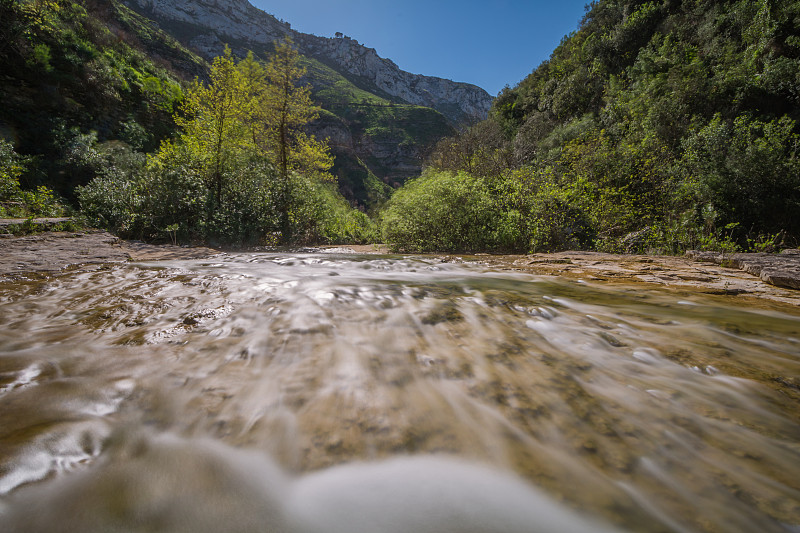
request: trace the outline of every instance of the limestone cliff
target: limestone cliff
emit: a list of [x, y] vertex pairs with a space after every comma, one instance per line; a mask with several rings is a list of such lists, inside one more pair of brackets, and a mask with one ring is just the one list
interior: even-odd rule
[[[280, 22], [276, 19], [251, 5], [247, 0], [124, 0], [129, 7], [159, 22], [176, 22], [195, 26], [198, 36], [203, 34], [225, 36], [231, 39], [267, 43], [283, 37], [292, 34], [289, 24]], [[201, 52], [213, 53], [217, 51], [200, 48]]]
[[306, 34], [292, 30], [290, 25], [253, 6], [246, 0], [125, 0], [129, 6], [161, 23], [177, 23], [183, 26], [183, 37], [200, 52], [208, 57], [217, 55], [224, 43], [236, 43], [241, 46], [266, 45], [286, 36], [292, 37], [304, 55], [318, 58], [345, 74], [356, 76], [372, 84], [381, 91], [405, 103], [438, 109], [454, 125], [466, 123], [486, 118], [493, 98], [484, 90], [476, 86], [435, 77], [412, 74], [399, 69], [395, 63], [378, 55], [375, 50], [346, 37], [328, 38]]
[[295, 34], [295, 38], [301, 46], [305, 54], [328, 59], [352, 75], [369, 80], [378, 88], [388, 94], [410, 104], [419, 105], [436, 109], [446, 116], [454, 125], [486, 119], [492, 99], [483, 89], [473, 85], [435, 77], [412, 74], [399, 69], [397, 65], [389, 59], [381, 58], [374, 49], [366, 47], [347, 37], [325, 38], [304, 34]]

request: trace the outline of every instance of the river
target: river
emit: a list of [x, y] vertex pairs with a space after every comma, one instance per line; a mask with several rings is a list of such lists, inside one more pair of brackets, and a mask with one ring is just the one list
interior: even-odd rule
[[798, 309], [741, 307], [734, 298], [688, 297], [636, 284], [605, 285], [497, 271], [478, 265], [444, 263], [435, 258], [288, 253], [241, 253], [204, 259], [106, 265], [0, 283], [0, 529], [7, 531], [526, 531], [607, 530], [654, 532], [798, 532], [800, 525], [800, 315]]

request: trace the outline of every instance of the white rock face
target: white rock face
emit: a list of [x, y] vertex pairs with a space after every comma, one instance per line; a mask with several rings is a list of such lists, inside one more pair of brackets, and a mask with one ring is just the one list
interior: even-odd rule
[[193, 24], [231, 38], [264, 43], [271, 42], [292, 33], [288, 24], [282, 23], [253, 6], [245, 0], [126, 0], [127, 5], [151, 15], [158, 20], [167, 20]]
[[289, 25], [254, 7], [246, 0], [124, 0], [133, 8], [160, 21], [173, 21], [196, 26], [199, 34], [192, 41], [192, 45], [208, 56], [217, 55], [226, 40], [236, 40], [264, 45], [287, 36], [291, 36], [305, 55], [325, 58], [337, 64], [344, 72], [370, 80], [381, 90], [410, 104], [436, 108], [455, 124], [485, 119], [493, 100], [485, 90], [471, 84], [455, 82], [441, 78], [412, 74], [399, 69], [395, 63], [379, 56], [374, 49], [368, 48], [349, 38], [325, 38], [293, 31]]
[[492, 100], [488, 93], [477, 86], [445, 79], [408, 73], [398, 68], [396, 64], [389, 59], [381, 58], [374, 49], [368, 48], [349, 38], [325, 38], [301, 34], [297, 38], [306, 53], [331, 59], [348, 73], [369, 79], [380, 89], [411, 104], [435, 108], [453, 120], [446, 107], [454, 105], [460, 109], [466, 119], [482, 120], [487, 116]]

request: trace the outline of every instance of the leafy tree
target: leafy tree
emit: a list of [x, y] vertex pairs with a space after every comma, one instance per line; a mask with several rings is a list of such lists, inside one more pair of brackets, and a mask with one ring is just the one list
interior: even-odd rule
[[[267, 82], [263, 93], [254, 95], [255, 103], [250, 123], [256, 146], [274, 162], [282, 179], [281, 202], [281, 225], [284, 242], [291, 241], [290, 207], [291, 187], [290, 172], [295, 171], [329, 180], [335, 179], [327, 172], [333, 164], [327, 145], [306, 134], [303, 127], [319, 116], [319, 108], [312, 103], [309, 86], [298, 86], [298, 81], [306, 72], [299, 64], [299, 54], [294, 48], [291, 39], [276, 44], [275, 52], [263, 70], [263, 75]], [[241, 66], [246, 79], [258, 81], [262, 74], [252, 66], [252, 61], [246, 59]]]
[[[196, 79], [187, 91], [180, 109], [175, 116], [176, 123], [183, 131], [180, 137], [180, 141], [194, 157], [208, 189], [214, 194], [214, 203], [218, 205], [222, 203], [223, 182], [225, 174], [232, 168], [238, 155], [247, 145], [245, 122], [247, 118], [247, 91], [241, 73], [232, 57], [230, 49], [226, 47], [224, 54], [214, 59], [209, 72], [209, 83], [205, 84]], [[162, 148], [160, 156], [167, 157], [175, 149], [167, 142]]]
[[[309, 87], [298, 87], [297, 82], [306, 73], [298, 64], [299, 55], [290, 41], [277, 44], [275, 53], [266, 65], [259, 63], [251, 52], [236, 64], [229, 48], [211, 64], [208, 85], [196, 80], [187, 92], [176, 122], [183, 131], [180, 138], [181, 150], [190, 153], [212, 196], [212, 204], [217, 207], [222, 205], [225, 176], [252, 158], [264, 157], [276, 167], [279, 181], [274, 188], [277, 196], [276, 205], [280, 213], [282, 238], [284, 242], [292, 241], [291, 204], [291, 172], [298, 172], [330, 180], [334, 179], [325, 172], [333, 165], [326, 144], [304, 133], [304, 127], [318, 116], [319, 108], [312, 103]], [[177, 149], [172, 143], [164, 143], [160, 153], [161, 160], [175, 159]]]
[[247, 133], [253, 146], [257, 146], [259, 138], [264, 127], [262, 120], [267, 118], [263, 116], [262, 110], [267, 81], [263, 64], [257, 60], [253, 52], [249, 50], [247, 56], [239, 61], [237, 65], [244, 93], [242, 105], [247, 119], [246, 123]]

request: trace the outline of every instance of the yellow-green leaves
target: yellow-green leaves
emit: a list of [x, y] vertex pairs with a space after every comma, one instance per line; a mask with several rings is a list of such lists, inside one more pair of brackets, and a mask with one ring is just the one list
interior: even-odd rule
[[292, 195], [290, 173], [297, 172], [331, 181], [332, 177], [326, 172], [333, 164], [326, 144], [305, 133], [304, 127], [318, 116], [319, 109], [311, 100], [309, 87], [297, 86], [305, 71], [298, 64], [299, 55], [290, 41], [277, 44], [274, 54], [267, 64], [259, 62], [252, 52], [237, 63], [229, 48], [212, 62], [207, 83], [196, 79], [188, 89], [175, 119], [182, 132], [177, 140], [163, 143], [158, 153], [150, 160], [150, 167], [164, 172], [180, 168], [202, 178], [209, 195], [209, 219], [213, 218], [214, 212], [224, 207], [226, 190], [247, 185], [235, 182], [253, 173], [245, 170], [256, 161], [276, 169], [265, 174], [259, 179], [271, 181], [262, 185], [276, 192], [276, 209], [280, 215], [284, 241], [291, 240], [289, 219]]
[[277, 167], [285, 181], [292, 170], [330, 178], [325, 172], [333, 165], [327, 145], [305, 134], [304, 127], [318, 116], [319, 109], [311, 100], [309, 87], [301, 87], [296, 84], [305, 72], [298, 64], [298, 53], [288, 41], [277, 45], [275, 54], [266, 65], [258, 62], [252, 52], [237, 63], [228, 49], [212, 63], [207, 84], [196, 79], [187, 92], [180, 110], [175, 116], [176, 123], [183, 131], [180, 140], [201, 165], [208, 187], [220, 194], [223, 177], [231, 165], [236, 165], [238, 160], [254, 155], [266, 157]]
[[320, 108], [312, 103], [309, 86], [298, 86], [298, 82], [306, 70], [299, 65], [299, 55], [292, 45], [291, 40], [277, 44], [275, 53], [264, 69], [267, 85], [258, 106], [260, 130], [256, 136], [259, 149], [268, 155], [280, 170], [282, 176], [286, 177], [290, 171], [297, 171], [332, 180], [331, 176], [326, 173], [333, 163], [326, 144], [306, 135], [304, 131], [305, 125], [318, 117]]
[[247, 106], [247, 92], [242, 75], [232, 57], [230, 49], [226, 48], [224, 55], [215, 58], [210, 69], [208, 85], [196, 79], [187, 92], [180, 110], [175, 116], [176, 123], [183, 131], [180, 140], [201, 165], [205, 182], [211, 191], [215, 193], [218, 201], [221, 197], [223, 177], [240, 154], [249, 148], [246, 136]]

